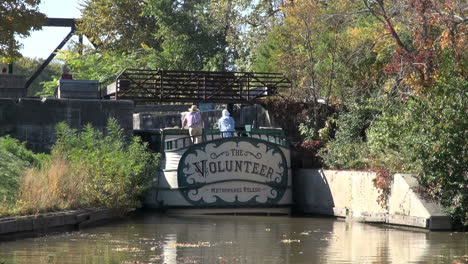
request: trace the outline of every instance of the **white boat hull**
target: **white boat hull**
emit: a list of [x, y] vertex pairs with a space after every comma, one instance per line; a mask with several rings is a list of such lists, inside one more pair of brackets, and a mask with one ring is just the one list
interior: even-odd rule
[[[286, 144], [280, 145], [260, 138], [244, 137], [231, 137], [211, 140], [203, 143], [166, 150], [164, 157], [161, 161], [161, 167], [154, 186], [148, 193], [145, 204], [148, 207], [178, 212], [211, 214], [228, 213], [244, 214], [251, 213], [274, 214], [289, 214], [289, 208], [292, 203], [292, 190], [290, 150]], [[173, 135], [171, 140], [175, 140]]]

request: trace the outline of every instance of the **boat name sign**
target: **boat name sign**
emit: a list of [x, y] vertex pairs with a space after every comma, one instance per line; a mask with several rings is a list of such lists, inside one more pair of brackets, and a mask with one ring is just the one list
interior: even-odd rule
[[282, 197], [287, 187], [288, 168], [285, 156], [277, 145], [265, 141], [248, 138], [225, 138], [201, 144], [193, 145], [185, 152], [180, 161], [178, 169], [178, 183], [184, 198], [192, 204], [199, 206], [246, 205], [269, 205], [277, 203]]

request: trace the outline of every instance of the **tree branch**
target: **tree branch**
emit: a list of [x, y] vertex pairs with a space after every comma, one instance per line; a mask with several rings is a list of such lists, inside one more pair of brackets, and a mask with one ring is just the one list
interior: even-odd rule
[[[373, 9], [372, 8], [367, 1], [368, 0], [363, 0], [364, 3], [371, 13], [380, 21], [385, 24], [385, 26], [389, 29], [392, 36], [395, 40], [396, 41], [398, 46], [404, 50], [407, 54], [411, 54], [411, 53], [401, 40], [398, 34], [393, 26], [391, 22], [390, 16], [387, 13], [384, 6], [383, 0], [376, 0], [376, 1], [380, 8], [381, 12], [382, 13], [378, 13]], [[380, 15], [381, 17], [378, 16]]]

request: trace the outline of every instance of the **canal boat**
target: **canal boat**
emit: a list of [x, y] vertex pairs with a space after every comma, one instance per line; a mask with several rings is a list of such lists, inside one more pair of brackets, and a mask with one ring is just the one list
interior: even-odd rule
[[145, 206], [164, 210], [171, 213], [218, 214], [289, 214], [292, 201], [292, 192], [290, 148], [282, 129], [276, 128], [263, 128], [253, 129], [247, 126], [242, 131], [238, 130], [229, 137], [225, 137], [216, 129], [204, 129], [202, 137], [202, 143], [193, 144], [187, 129], [167, 128], [160, 130], [161, 163], [152, 188], [148, 193], [145, 202]]

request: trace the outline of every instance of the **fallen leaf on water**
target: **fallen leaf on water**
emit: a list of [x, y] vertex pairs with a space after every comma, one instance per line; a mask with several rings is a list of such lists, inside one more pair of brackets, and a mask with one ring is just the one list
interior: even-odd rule
[[126, 243], [126, 241], [122, 240], [111, 240], [108, 242], [113, 243]]
[[140, 252], [144, 250], [135, 247], [131, 248], [133, 247], [122, 247], [120, 248], [114, 248], [111, 250], [116, 251], [123, 251], [136, 252]]
[[175, 247], [208, 247], [210, 246], [210, 242], [199, 242], [197, 243], [173, 243], [172, 246]]
[[156, 255], [158, 256], [155, 256], [149, 259], [150, 261], [154, 261], [161, 260], [163, 257], [160, 255]]
[[302, 241], [295, 239], [285, 239], [280, 241], [282, 242], [280, 243], [292, 243], [297, 242], [295, 243], [299, 243]]

